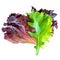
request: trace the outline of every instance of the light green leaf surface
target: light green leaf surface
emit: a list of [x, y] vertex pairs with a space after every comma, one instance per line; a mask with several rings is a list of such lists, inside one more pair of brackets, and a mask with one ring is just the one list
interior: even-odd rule
[[38, 55], [39, 51], [39, 50], [41, 47], [42, 46], [46, 43], [45, 42], [49, 40], [49, 39], [52, 35], [51, 31], [52, 33], [52, 26], [51, 28], [52, 23], [52, 19], [51, 16], [50, 16], [44, 12], [41, 12], [41, 13], [37, 11], [32, 10], [30, 14], [29, 12], [28, 15], [30, 19], [32, 22], [28, 22], [28, 25], [33, 28], [35, 28], [36, 31], [34, 32], [29, 32], [31, 31], [27, 32], [33, 37], [36, 38], [36, 46], [35, 47], [36, 51], [36, 55]]

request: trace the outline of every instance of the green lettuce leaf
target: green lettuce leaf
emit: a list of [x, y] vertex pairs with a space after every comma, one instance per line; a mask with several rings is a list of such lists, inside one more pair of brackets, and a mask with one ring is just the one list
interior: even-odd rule
[[45, 12], [41, 12], [41, 13], [37, 11], [32, 10], [31, 13], [27, 13], [27, 14], [29, 17], [31, 21], [32, 22], [28, 22], [28, 25], [33, 28], [35, 28], [35, 32], [28, 31], [28, 32], [30, 35], [31, 36], [35, 38], [36, 38], [36, 46], [34, 46], [36, 50], [36, 55], [38, 55], [39, 51], [39, 49], [43, 46], [45, 46], [43, 45], [47, 42], [45, 41], [49, 41], [49, 39], [52, 35], [51, 31], [52, 33], [52, 25], [51, 27], [52, 23], [52, 17], [46, 13]]

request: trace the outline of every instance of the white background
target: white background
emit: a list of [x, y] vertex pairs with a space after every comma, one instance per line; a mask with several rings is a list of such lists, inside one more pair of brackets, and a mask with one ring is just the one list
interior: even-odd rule
[[[60, 60], [60, 1], [58, 0], [0, 0], [0, 60]], [[8, 16], [9, 16], [10, 13], [18, 13], [25, 14], [26, 12], [30, 12], [31, 8], [31, 6], [34, 6], [38, 11], [40, 8], [51, 9], [53, 10], [58, 14], [56, 18], [55, 18], [58, 22], [58, 29], [56, 30], [55, 28], [55, 32], [53, 33], [55, 33], [53, 37], [51, 38], [49, 43], [47, 43], [45, 47], [43, 48], [45, 49], [40, 49], [40, 52], [38, 56], [35, 55], [35, 51], [34, 46], [33, 44], [20, 44], [22, 43], [18, 44], [13, 44], [5, 40], [4, 40], [3, 36], [4, 38], [3, 32], [1, 30], [2, 27], [4, 22], [6, 21]]]

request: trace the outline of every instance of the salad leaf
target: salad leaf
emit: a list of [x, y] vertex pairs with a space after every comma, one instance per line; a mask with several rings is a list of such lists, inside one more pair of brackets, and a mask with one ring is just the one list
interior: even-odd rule
[[28, 32], [32, 37], [36, 38], [36, 46], [35, 47], [36, 51], [36, 55], [38, 55], [39, 51], [39, 50], [42, 46], [43, 44], [44, 46], [45, 42], [49, 40], [49, 39], [52, 35], [51, 31], [52, 33], [52, 26], [51, 28], [52, 22], [52, 17], [46, 13], [45, 12], [41, 12], [35, 11], [32, 9], [31, 13], [27, 13], [27, 14], [29, 17], [31, 21], [29, 22], [28, 23], [29, 26], [35, 28], [36, 31], [34, 32], [28, 31]]
[[25, 15], [17, 13], [11, 13], [7, 18], [7, 19], [6, 23], [2, 24], [5, 26], [3, 28], [2, 26], [2, 30], [4, 33], [4, 39], [16, 44], [17, 43], [28, 43], [37, 45], [33, 47], [36, 49], [36, 55], [38, 55], [39, 51], [40, 48], [44, 46], [47, 41], [49, 41], [49, 39], [52, 35], [53, 37], [54, 31], [54, 26], [57, 30], [58, 26], [57, 20], [54, 19], [54, 16], [55, 18], [57, 14], [53, 12], [55, 11], [54, 10], [50, 10], [44, 9], [37, 10], [36, 8], [32, 6], [32, 8], [31, 13], [27, 13], [27, 15]]

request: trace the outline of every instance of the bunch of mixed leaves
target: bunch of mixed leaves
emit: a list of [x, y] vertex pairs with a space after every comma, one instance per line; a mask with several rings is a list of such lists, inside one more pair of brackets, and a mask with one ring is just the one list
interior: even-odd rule
[[31, 13], [27, 13], [27, 16], [20, 14], [13, 13], [9, 15], [8, 20], [7, 18], [7, 23], [4, 23], [4, 26], [7, 26], [4, 28], [3, 26], [2, 31], [6, 33], [4, 33], [4, 38], [9, 41], [15, 43], [32, 43], [36, 45], [37, 46], [34, 46], [36, 50], [36, 53], [38, 56], [39, 50], [42, 46], [45, 46], [43, 45], [47, 42], [45, 41], [49, 41], [49, 39], [52, 35], [53, 37], [54, 31], [54, 25], [57, 29], [58, 28], [57, 23], [56, 19], [55, 21], [54, 18], [57, 14], [52, 12], [55, 10], [51, 10], [41, 9], [38, 11], [33, 7], [32, 8]]

